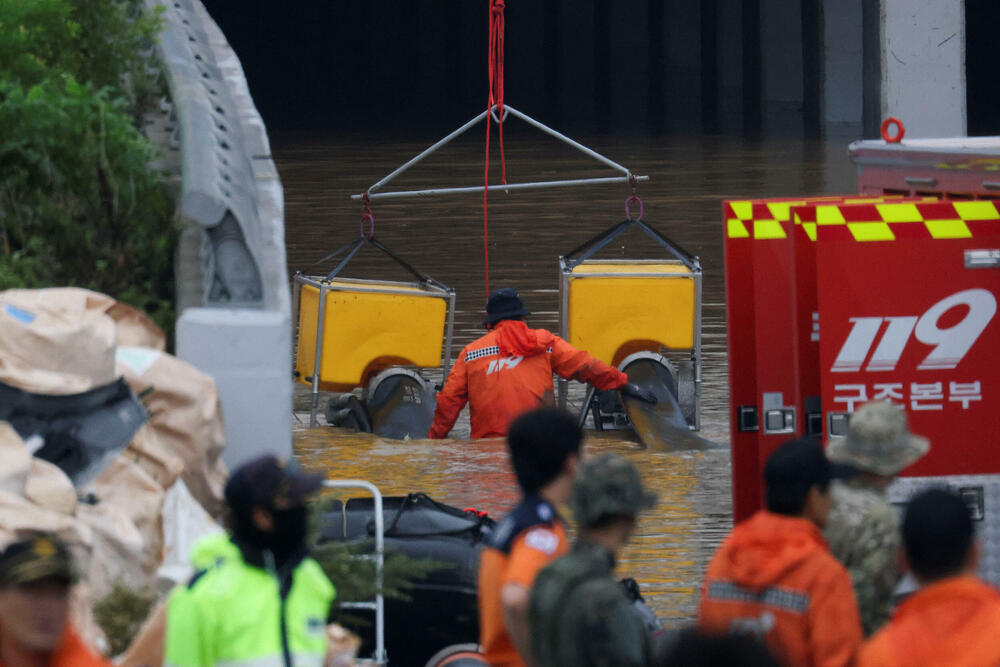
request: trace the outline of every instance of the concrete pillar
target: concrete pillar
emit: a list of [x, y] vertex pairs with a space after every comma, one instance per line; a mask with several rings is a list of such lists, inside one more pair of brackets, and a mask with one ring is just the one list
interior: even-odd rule
[[718, 66], [717, 74], [718, 96], [718, 128], [725, 133], [742, 132], [743, 94], [742, 0], [717, 0], [716, 6], [717, 12], [716, 18]]
[[863, 33], [862, 0], [826, 0], [822, 5], [823, 46], [822, 119], [825, 132], [829, 134], [845, 134], [853, 132], [860, 138], [863, 107]]
[[674, 131], [685, 131], [701, 126], [702, 74], [702, 51], [700, 22], [701, 18], [699, 3], [688, 0], [667, 0], [663, 25], [665, 36], [664, 40], [665, 56], [664, 61], [665, 111], [667, 119], [666, 127]]
[[648, 124], [648, 101], [649, 44], [647, 38], [647, 4], [638, 2], [613, 3], [607, 28], [610, 42], [610, 91], [611, 127], [617, 132], [645, 132]]
[[578, 128], [582, 126], [592, 131], [596, 116], [595, 95], [595, 55], [594, 0], [580, 0], [574, 3], [561, 3], [557, 4], [558, 20], [563, 37], [560, 41], [558, 54], [560, 75], [557, 81], [558, 102], [564, 122], [558, 129], [565, 127]]
[[222, 308], [188, 308], [177, 321], [176, 331], [177, 356], [212, 376], [218, 389], [224, 417], [227, 444], [223, 454], [226, 463], [231, 469], [256, 456], [271, 454], [284, 458], [291, 456], [292, 392], [290, 373], [291, 363], [291, 327], [286, 298], [285, 308], [277, 310], [226, 309]]
[[784, 0], [760, 0], [760, 27], [762, 74], [762, 94], [764, 129], [767, 133], [801, 132], [802, 124], [801, 110], [803, 101], [803, 47], [801, 3]]
[[966, 111], [965, 50], [965, 14], [963, 0], [882, 0], [881, 64], [882, 68], [881, 107], [883, 118], [893, 116], [904, 122], [907, 138], [965, 136], [967, 131]]

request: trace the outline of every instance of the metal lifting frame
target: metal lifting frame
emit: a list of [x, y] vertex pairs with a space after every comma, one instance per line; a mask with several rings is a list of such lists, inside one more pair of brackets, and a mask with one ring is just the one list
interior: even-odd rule
[[508, 113], [547, 134], [577, 149], [605, 165], [622, 173], [621, 176], [588, 178], [489, 185], [486, 191], [505, 190], [522, 190], [558, 187], [616, 183], [631, 183], [648, 181], [650, 177], [643, 175], [634, 175], [625, 167], [566, 136], [508, 105], [503, 106], [503, 117], [499, 119], [496, 112], [499, 107], [495, 105], [488, 110], [478, 114], [465, 124], [443, 138], [368, 188], [367, 192], [350, 196], [354, 200], [362, 200], [366, 195], [372, 200], [382, 198], [396, 198], [482, 192], [485, 186], [452, 187], [402, 191], [382, 192], [375, 192], [415, 165], [477, 124], [480, 120], [491, 118], [498, 123], [505, 122]]
[[375, 650], [372, 660], [376, 665], [386, 665], [388, 661], [385, 646], [385, 618], [384, 599], [382, 594], [383, 582], [384, 550], [384, 521], [382, 495], [376, 486], [368, 481], [360, 480], [325, 480], [322, 485], [327, 488], [360, 488], [368, 491], [373, 496], [375, 551], [374, 558], [376, 566], [376, 592], [374, 601], [364, 602], [346, 602], [340, 603], [340, 607], [350, 609], [366, 609], [373, 610], [375, 614]]

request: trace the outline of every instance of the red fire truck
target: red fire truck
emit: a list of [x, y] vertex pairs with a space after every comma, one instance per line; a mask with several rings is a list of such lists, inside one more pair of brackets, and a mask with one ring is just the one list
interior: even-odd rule
[[761, 469], [768, 455], [786, 439], [811, 433], [827, 439], [846, 434], [850, 413], [865, 401], [884, 398], [906, 409], [912, 431], [931, 438], [931, 452], [907, 470], [889, 489], [890, 501], [901, 503], [924, 486], [947, 484], [960, 492], [973, 510], [984, 549], [982, 574], [1000, 584], [1000, 354], [1000, 318], [996, 317], [1000, 285], [1000, 138], [854, 142], [849, 151], [860, 172], [858, 196], [723, 202], [725, 244], [733, 478], [734, 520], [742, 520], [762, 505]]

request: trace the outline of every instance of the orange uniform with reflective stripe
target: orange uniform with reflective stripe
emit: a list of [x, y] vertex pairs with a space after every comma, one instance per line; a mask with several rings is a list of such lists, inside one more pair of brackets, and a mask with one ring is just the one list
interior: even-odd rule
[[895, 667], [929, 665], [948, 667], [975, 667], [1000, 665], [1000, 591], [971, 576], [958, 576], [929, 585], [917, 591], [902, 603], [886, 626], [872, 637], [862, 648], [858, 665], [864, 667]]
[[511, 422], [525, 412], [553, 403], [553, 373], [565, 378], [588, 382], [600, 390], [615, 389], [628, 382], [625, 374], [571, 345], [545, 329], [530, 329], [521, 320], [503, 320], [488, 333], [464, 348], [450, 372], [444, 387], [438, 394], [433, 424], [429, 433], [429, 438], [443, 438], [447, 436], [467, 401], [470, 406], [471, 438], [505, 436]]
[[760, 636], [783, 663], [792, 666], [837, 666], [853, 664], [862, 639], [862, 629], [851, 580], [847, 570], [834, 559], [819, 529], [808, 520], [761, 511], [737, 525], [715, 554], [703, 580], [698, 617], [698, 627], [711, 632], [751, 633]]
[[[90, 650], [72, 628], [67, 627], [63, 639], [51, 657], [47, 667], [112, 667], [112, 663], [100, 657]], [[0, 661], [0, 667], [5, 667], [4, 663]]]
[[489, 665], [524, 666], [525, 662], [518, 653], [506, 631], [501, 600], [501, 590], [507, 583], [516, 583], [530, 589], [537, 574], [551, 562], [568, 551], [569, 546], [564, 524], [546, 502], [537, 497], [528, 497], [495, 528], [489, 544], [483, 551], [480, 559], [478, 579], [478, 597], [481, 649]]

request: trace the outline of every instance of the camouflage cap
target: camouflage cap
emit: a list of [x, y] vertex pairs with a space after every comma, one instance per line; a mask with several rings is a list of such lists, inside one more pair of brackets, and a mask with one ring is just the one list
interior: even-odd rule
[[618, 454], [608, 453], [584, 462], [574, 482], [571, 503], [574, 517], [580, 526], [587, 527], [595, 525], [603, 518], [611, 516], [633, 516], [655, 504], [656, 495], [645, 490], [642, 484], [638, 471], [633, 464]]
[[846, 437], [832, 439], [827, 449], [827, 456], [832, 461], [851, 464], [861, 470], [887, 476], [895, 475], [928, 452], [930, 445], [928, 439], [909, 432], [905, 410], [887, 401], [873, 401], [863, 405], [851, 415]]

